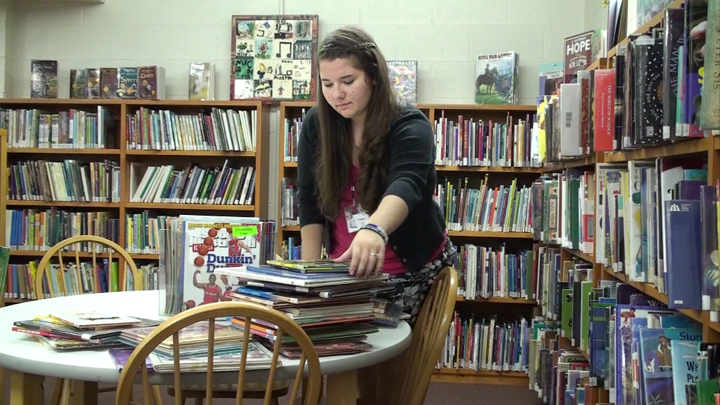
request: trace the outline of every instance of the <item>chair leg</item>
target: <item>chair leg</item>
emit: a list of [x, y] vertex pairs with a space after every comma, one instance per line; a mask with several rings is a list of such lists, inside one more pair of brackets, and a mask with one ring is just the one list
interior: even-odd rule
[[60, 403], [63, 390], [63, 379], [57, 379], [56, 378], [55, 383], [53, 387], [53, 392], [51, 398], [51, 405], [59, 405]]
[[62, 393], [61, 397], [60, 402], [61, 405], [69, 405], [71, 393], [71, 381], [67, 379], [63, 379], [62, 382]]
[[151, 388], [152, 392], [152, 396], [154, 405], [162, 405], [162, 399], [159, 386], [155, 385], [152, 385]]

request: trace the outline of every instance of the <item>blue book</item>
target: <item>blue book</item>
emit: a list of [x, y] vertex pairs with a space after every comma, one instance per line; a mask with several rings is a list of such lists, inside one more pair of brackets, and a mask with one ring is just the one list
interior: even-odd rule
[[642, 369], [642, 387], [644, 403], [649, 404], [659, 403], [674, 404], [674, 391], [673, 377], [674, 359], [671, 342], [676, 341], [682, 341], [694, 343], [695, 347], [702, 341], [702, 331], [697, 328], [686, 329], [674, 328], [660, 328], [656, 329], [640, 329], [640, 335], [641, 361], [639, 365]]
[[688, 398], [688, 392], [696, 397], [696, 383], [700, 376], [700, 365], [698, 359], [698, 342], [677, 340], [672, 340], [671, 346], [673, 366], [672, 370], [673, 378], [674, 405], [689, 405], [692, 403], [697, 403], [697, 401], [692, 401], [693, 398]]
[[666, 223], [666, 243], [667, 249], [665, 253], [667, 265], [666, 283], [668, 294], [668, 307], [674, 309], [702, 309], [702, 258], [700, 252], [701, 242], [701, 202], [697, 200], [666, 200], [664, 204], [664, 215]]

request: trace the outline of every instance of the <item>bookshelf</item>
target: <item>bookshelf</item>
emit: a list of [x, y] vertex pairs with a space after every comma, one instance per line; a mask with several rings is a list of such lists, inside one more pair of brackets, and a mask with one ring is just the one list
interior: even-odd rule
[[[626, 164], [631, 161], [645, 161], [654, 163], [657, 158], [686, 159], [706, 162], [708, 186], [715, 186], [720, 177], [720, 136], [709, 136], [706, 132], [706, 137], [679, 139], [671, 143], [646, 146], [636, 146], [636, 148], [609, 152], [594, 152], [587, 156], [546, 164], [543, 168], [543, 173], [550, 174], [562, 171], [569, 168], [577, 168], [592, 171], [597, 175], [599, 164], [609, 163]], [[593, 274], [592, 283], [595, 288], [603, 280], [615, 281], [629, 285], [650, 298], [667, 306], [669, 302], [668, 294], [658, 289], [652, 281], [646, 282], [633, 281], [628, 274], [616, 271], [597, 260], [595, 254], [590, 254], [556, 245], [560, 250], [561, 262], [575, 258], [592, 264]], [[647, 22], [609, 51], [607, 58], [599, 58], [585, 70], [591, 71], [599, 69], [613, 68], [613, 59], [618, 53], [619, 48], [628, 44], [632, 36], [648, 33], [654, 28], [665, 25], [664, 17], [666, 9], [684, 8], [686, 0], [674, 0]], [[693, 321], [701, 328], [703, 342], [716, 344], [720, 342], [720, 323], [711, 320], [711, 310], [679, 309], [677, 311]], [[616, 387], [610, 391], [601, 385], [595, 385], [597, 378], [593, 378], [591, 373], [590, 379], [585, 378], [585, 403], [589, 404], [617, 402], [613, 396]], [[576, 347], [585, 358], [590, 362], [590, 354], [572, 343], [566, 337], [557, 337], [555, 350]], [[606, 247], [600, 246], [597, 236], [594, 240], [593, 252], [598, 252]], [[599, 207], [596, 203], [594, 214], [597, 218]], [[557, 350], [553, 364], [557, 366]], [[667, 291], [667, 276], [665, 276], [665, 291]], [[695, 255], [694, 249], [686, 255]]]
[[[578, 160], [570, 160], [562, 163], [559, 167], [583, 167], [594, 170], [596, 163], [626, 163], [630, 161], [654, 159], [660, 157], [690, 157], [708, 160], [708, 185], [715, 185], [716, 180], [720, 179], [720, 138], [695, 138], [680, 141], [672, 144], [652, 146], [638, 149], [608, 152], [598, 152]], [[594, 284], [601, 280], [610, 280], [614, 278], [624, 283], [630, 284], [636, 289], [661, 302], [666, 305], [668, 304], [668, 297], [666, 293], [660, 292], [650, 283], [646, 283], [630, 281], [626, 274], [614, 272], [611, 268], [595, 262], [595, 256], [563, 247], [560, 249], [569, 257], [576, 257], [594, 264]], [[720, 322], [710, 322], [709, 311], [689, 310], [680, 309], [679, 311], [703, 326], [703, 342], [720, 343]], [[546, 170], [547, 173], [560, 170], [556, 167]], [[597, 239], [593, 251], [598, 251]]]
[[[280, 122], [279, 163], [278, 220], [281, 224], [278, 228], [278, 246], [282, 246], [289, 238], [294, 238], [294, 246], [300, 246], [300, 229], [296, 222], [291, 221], [287, 224], [282, 224], [285, 214], [282, 207], [293, 199], [286, 195], [283, 185], [284, 178], [294, 185], [297, 177], [297, 162], [292, 158], [295, 147], [293, 143], [299, 134], [299, 126], [296, 122], [315, 104], [310, 102], [280, 102]], [[509, 185], [513, 179], [517, 179], [518, 185], [530, 185], [542, 172], [541, 167], [508, 167], [490, 166], [486, 167], [437, 164], [438, 185], [447, 179], [454, 184], [459, 180], [467, 177], [473, 187], [477, 187], [477, 183], [488, 176], [493, 187], [497, 185]], [[461, 116], [466, 120], [491, 120], [502, 123], [510, 113], [515, 124], [519, 118], [525, 119], [536, 112], [537, 107], [532, 105], [500, 105], [420, 104], [416, 106], [428, 117], [431, 123], [442, 116], [457, 123], [457, 117]], [[472, 300], [459, 295], [455, 307], [460, 311], [482, 315], [487, 315], [499, 312], [517, 315], [531, 316], [537, 302], [530, 298], [492, 296], [487, 298], [476, 297]], [[528, 382], [527, 374], [522, 372], [444, 368], [438, 368], [433, 375], [433, 381], [448, 382], [499, 384], [514, 386], [526, 386]], [[449, 235], [457, 245], [478, 243], [484, 245], [505, 245], [511, 248], [532, 250], [533, 236], [531, 232], [450, 230]]]
[[[107, 211], [109, 217], [117, 221], [116, 241], [129, 251], [127, 215], [146, 213], [152, 218], [158, 215], [201, 214], [216, 214], [267, 217], [268, 174], [269, 152], [268, 144], [269, 108], [258, 101], [129, 100], [85, 99], [1, 99], [0, 109], [27, 110], [52, 114], [69, 111], [95, 113], [101, 106], [110, 117], [105, 131], [109, 147], [100, 147], [91, 141], [86, 147], [56, 148], [13, 143], [7, 131], [1, 131], [0, 166], [4, 169], [0, 182], [0, 209], [4, 213], [6, 209], [56, 209], [77, 212]], [[71, 201], [44, 201], [40, 199], [8, 198], [8, 178], [10, 165], [32, 160], [58, 162], [66, 159], [81, 162], [97, 162], [105, 159], [117, 162], [116, 177], [117, 196], [114, 200], [85, 202]], [[242, 202], [222, 203], [223, 192], [229, 197], [232, 188], [217, 189], [216, 201], [190, 203], [168, 202], [172, 188], [160, 193], [165, 202], [133, 201], [131, 186], [140, 187], [140, 182], [148, 167], [165, 165], [178, 171], [194, 166], [205, 168], [222, 168], [227, 159], [227, 168], [253, 168], [254, 186], [249, 180], [253, 177], [247, 173], [247, 191]], [[158, 139], [160, 151], [142, 147], [139, 142], [133, 148], [128, 140], [132, 136], [141, 136], [139, 121], [133, 120], [144, 113], [148, 114], [144, 122], [157, 124], [152, 131], [147, 125], [144, 140]], [[12, 250], [10, 263], [24, 263], [43, 257], [45, 250]], [[129, 253], [138, 264], [159, 261], [158, 253]], [[254, 146], [248, 143], [239, 146], [237, 139], [242, 132], [254, 138]], [[240, 183], [242, 173], [238, 170], [235, 177], [228, 176], [226, 184]], [[3, 214], [0, 218], [0, 227], [8, 229], [7, 217]], [[0, 244], [9, 244], [5, 232], [0, 232]], [[221, 135], [228, 139], [234, 135], [234, 143], [228, 142], [222, 145]], [[148, 134], [166, 134], [165, 139], [147, 137]], [[7, 297], [5, 302], [16, 302], [22, 300]], [[169, 171], [164, 184], [171, 185]], [[228, 109], [238, 113], [233, 116], [227, 114]], [[236, 118], [245, 113], [247, 121]], [[79, 253], [80, 257], [91, 256], [87, 253]]]

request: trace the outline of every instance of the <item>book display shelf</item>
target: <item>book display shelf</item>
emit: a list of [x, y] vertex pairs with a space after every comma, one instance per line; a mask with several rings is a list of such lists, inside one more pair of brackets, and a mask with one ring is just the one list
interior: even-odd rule
[[[488, 257], [501, 251], [526, 252], [529, 266], [517, 272], [529, 277], [520, 285], [487, 291], [486, 297], [466, 292], [467, 272], [458, 267], [460, 291], [456, 305], [456, 323], [471, 316], [479, 322], [501, 312], [505, 319], [531, 318], [536, 307], [532, 265], [533, 235], [529, 227], [521, 227], [522, 222], [527, 223], [527, 217], [520, 207], [529, 205], [529, 185], [542, 173], [541, 167], [512, 167], [508, 161], [502, 163], [508, 167], [472, 161], [471, 156], [481, 156], [483, 148], [473, 139], [472, 123], [485, 123], [498, 129], [495, 141], [507, 151], [524, 149], [520, 147], [497, 142], [505, 136], [503, 124], [511, 122], [510, 127], [519, 134], [529, 134], [529, 128], [518, 124], [534, 114], [537, 108], [532, 105], [473, 105], [419, 104], [418, 107], [436, 127], [436, 133], [442, 133], [442, 127], [446, 128], [444, 139], [452, 138], [449, 134], [459, 131], [457, 137], [460, 141], [447, 140], [446, 147], [439, 146], [436, 168], [441, 207], [451, 207], [444, 211], [455, 212], [455, 218], [448, 218], [449, 235], [459, 249], [477, 245], [477, 262], [481, 261], [479, 248], [492, 248], [494, 253], [487, 252]], [[315, 104], [308, 102], [281, 102], [280, 107], [279, 177], [278, 204], [278, 243], [285, 258], [301, 258], [301, 243], [294, 186], [297, 176], [296, 146], [304, 114]], [[433, 381], [479, 383], [527, 386], [528, 378], [525, 372], [450, 367], [440, 364], [433, 375]], [[459, 219], [463, 201], [468, 201], [471, 189], [477, 199], [505, 214], [494, 219]], [[501, 148], [485, 147], [485, 151], [492, 150], [502, 157]], [[489, 284], [471, 279], [470, 283]], [[459, 152], [451, 158], [450, 150]], [[519, 165], [530, 166], [521, 159]], [[525, 195], [519, 191], [522, 187], [526, 188]], [[506, 202], [494, 205], [497, 200]], [[494, 197], [482, 199], [482, 195]], [[484, 142], [489, 138], [486, 132]], [[464, 251], [458, 251], [461, 258]]]
[[[61, 240], [74, 235], [92, 233], [115, 241], [129, 252], [138, 266], [158, 262], [158, 250], [152, 241], [163, 216], [176, 216], [182, 214], [248, 216], [267, 218], [269, 108], [258, 101], [120, 100], [94, 99], [1, 99], [0, 108], [11, 112], [9, 129], [3, 132], [0, 147], [0, 165], [2, 172], [0, 187], [0, 229], [0, 244], [11, 247], [11, 264], [24, 264], [41, 258], [49, 247]], [[45, 129], [51, 126], [55, 135], [47, 139]], [[78, 252], [81, 258], [93, 257], [91, 252]], [[9, 304], [23, 299], [5, 297]]]

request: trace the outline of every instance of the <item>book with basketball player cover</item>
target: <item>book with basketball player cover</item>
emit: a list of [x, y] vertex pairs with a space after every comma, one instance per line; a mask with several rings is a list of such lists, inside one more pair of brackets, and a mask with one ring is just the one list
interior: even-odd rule
[[215, 274], [215, 270], [219, 268], [259, 264], [261, 257], [261, 221], [256, 217], [204, 216], [181, 215], [180, 256], [179, 292], [182, 298], [182, 311], [201, 305], [230, 299], [227, 295], [239, 282], [226, 276]]

